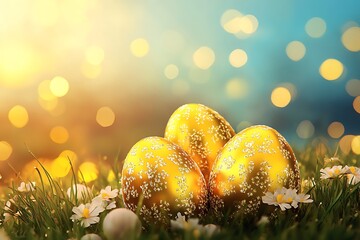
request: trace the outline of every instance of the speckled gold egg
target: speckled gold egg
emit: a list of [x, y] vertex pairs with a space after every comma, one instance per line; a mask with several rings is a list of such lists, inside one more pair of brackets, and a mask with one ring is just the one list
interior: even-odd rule
[[145, 226], [149, 225], [156, 226], [154, 225], [168, 226], [170, 219], [175, 219], [178, 212], [188, 216], [201, 217], [207, 213], [207, 190], [205, 180], [198, 166], [182, 148], [175, 144], [161, 137], [149, 137], [141, 140], [134, 145], [129, 152], [126, 158], [123, 166], [121, 179], [123, 200], [126, 207], [135, 212], [139, 206], [139, 214]]
[[205, 178], [206, 182], [208, 182], [211, 169], [218, 153], [222, 148], [235, 134], [234, 130], [230, 125], [219, 113], [201, 104], [187, 104], [178, 108], [171, 116], [166, 127], [165, 134], [165, 138], [177, 144], [183, 148], [199, 166]]
[[269, 191], [273, 192], [278, 188], [285, 187], [299, 190], [300, 182], [298, 163], [290, 146], [284, 138], [275, 130], [267, 126], [258, 125], [246, 128], [235, 136], [226, 144], [217, 157], [210, 176], [209, 191], [211, 208], [217, 217], [222, 217], [226, 214], [233, 216], [240, 215], [257, 215], [264, 208], [261, 198]]

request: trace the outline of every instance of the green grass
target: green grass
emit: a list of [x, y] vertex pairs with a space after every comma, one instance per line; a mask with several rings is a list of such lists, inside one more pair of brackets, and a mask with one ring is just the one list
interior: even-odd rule
[[[258, 224], [254, 221], [249, 221], [243, 218], [234, 219], [228, 223], [221, 224], [221, 231], [209, 238], [193, 229], [185, 230], [171, 231], [154, 226], [141, 234], [140, 239], [219, 239], [223, 240], [230, 239], [360, 239], [360, 183], [356, 185], [349, 185], [345, 177], [329, 180], [320, 180], [320, 169], [325, 166], [325, 159], [332, 155], [328, 149], [321, 153], [314, 147], [309, 146], [304, 150], [296, 153], [300, 166], [302, 180], [308, 180], [308, 186], [301, 191], [310, 194], [314, 202], [307, 204], [300, 204], [298, 209], [290, 209], [282, 212], [278, 207], [273, 213], [269, 223]], [[12, 184], [6, 192], [5, 197], [2, 201], [1, 214], [2, 222], [1, 227], [7, 232], [11, 239], [67, 239], [71, 238], [78, 239], [86, 233], [96, 233], [105, 239], [102, 230], [102, 222], [108, 211], [102, 212], [100, 222], [87, 228], [83, 228], [76, 222], [71, 222], [72, 208], [82, 203], [89, 202], [105, 186], [110, 185], [114, 188], [120, 188], [120, 169], [116, 167], [112, 169], [115, 173], [115, 180], [107, 182], [107, 174], [110, 169], [105, 167], [100, 170], [99, 178], [90, 184], [93, 188], [82, 201], [73, 198], [69, 199], [66, 193], [67, 188], [76, 182], [85, 183], [76, 177], [73, 167], [72, 174], [64, 178], [55, 179], [42, 167], [37, 170], [40, 180], [36, 185], [36, 190], [28, 193], [19, 192], [17, 189], [19, 181]], [[360, 162], [358, 155], [349, 154], [349, 155], [337, 155], [341, 162], [327, 163], [329, 167], [335, 164], [359, 166]], [[13, 215], [20, 211], [19, 217], [3, 223], [3, 216], [5, 212]], [[2, 208], [8, 199], [14, 199], [13, 209], [6, 211]], [[213, 222], [213, 217], [210, 215], [201, 222], [204, 224]], [[121, 199], [117, 198], [117, 207], [123, 207]], [[114, 166], [120, 165], [116, 160]], [[72, 196], [76, 196], [76, 192], [72, 192]]]

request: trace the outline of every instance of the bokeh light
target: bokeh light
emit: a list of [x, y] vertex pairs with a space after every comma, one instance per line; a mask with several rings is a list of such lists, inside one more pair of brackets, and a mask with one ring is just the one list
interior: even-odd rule
[[[17, 0], [13, 1], [0, 1], [0, 41], [0, 114], [2, 121], [0, 127], [2, 146], [0, 169], [3, 180], [13, 178], [13, 172], [9, 170], [8, 162], [20, 171], [30, 159], [24, 143], [54, 172], [58, 168], [63, 170], [53, 176], [68, 176], [68, 158], [58, 153], [65, 149], [72, 149], [75, 153], [69, 153], [78, 163], [74, 162], [76, 170], [84, 160], [98, 164], [97, 155], [116, 156], [123, 160], [132, 145], [141, 138], [151, 135], [162, 136], [167, 119], [175, 109], [186, 103], [201, 103], [219, 111], [237, 132], [253, 124], [269, 125], [283, 134], [295, 150], [301, 151], [312, 137], [317, 144], [324, 139], [329, 150], [339, 145], [342, 153], [352, 153], [351, 143], [353, 138], [360, 135], [360, 77], [359, 58], [360, 42], [359, 1], [349, 1], [336, 3], [314, 2], [312, 6], [303, 2], [282, 4], [252, 1], [247, 3], [212, 1], [206, 2], [206, 11], [199, 11], [199, 3], [188, 1], [165, 1], [160, 5], [138, 3], [102, 1]], [[36, 175], [33, 162], [27, 170]], [[305, 119], [312, 121], [300, 124]], [[324, 143], [320, 152], [324, 154]]]
[[339, 138], [344, 134], [345, 130], [344, 125], [340, 122], [332, 122], [328, 127], [328, 133], [331, 138]]
[[231, 98], [238, 99], [243, 98], [247, 95], [248, 91], [248, 85], [246, 81], [242, 79], [239, 79], [235, 78], [229, 80], [226, 85], [226, 92], [228, 97]]
[[346, 49], [352, 52], [356, 52], [360, 51], [360, 27], [355, 26], [347, 29], [343, 34], [341, 40], [343, 44]]
[[97, 110], [96, 118], [96, 122], [101, 126], [103, 127], [107, 127], [112, 126], [115, 120], [115, 114], [113, 110], [109, 107], [105, 106], [100, 108]]
[[312, 122], [308, 120], [304, 120], [299, 123], [299, 124], [296, 131], [298, 136], [303, 139], [307, 139], [312, 137], [314, 135], [315, 129], [315, 128]]
[[346, 85], [346, 90], [349, 95], [352, 96], [357, 97], [355, 96], [360, 96], [360, 80], [356, 79], [352, 79], [348, 81]]
[[353, 135], [346, 135], [342, 137], [339, 142], [339, 146], [341, 151], [345, 154], [349, 154], [351, 150], [351, 145], [352, 141], [355, 136]]
[[29, 116], [27, 111], [26, 108], [20, 105], [15, 105], [17, 106], [12, 107], [8, 113], [8, 118], [12, 125], [17, 128], [22, 128], [26, 126], [29, 120]]
[[327, 80], [332, 81], [332, 80], [336, 80], [342, 75], [344, 68], [343, 70], [343, 65], [339, 60], [335, 59], [326, 59], [321, 65], [319, 71], [322, 77]]
[[356, 112], [360, 114], [360, 96], [358, 96], [354, 99], [353, 103], [353, 107]]
[[67, 142], [69, 138], [69, 134], [67, 129], [65, 127], [61, 126], [55, 126], [50, 130], [50, 134], [49, 135], [51, 140], [56, 143], [61, 144], [65, 143]]
[[43, 80], [38, 86], [38, 94], [40, 98], [46, 101], [51, 101], [57, 98], [53, 93], [50, 88], [51, 82], [50, 80]]
[[236, 68], [239, 68], [245, 65], [248, 59], [248, 57], [245, 51], [241, 49], [236, 49], [232, 51], [229, 56], [229, 61], [232, 66]]
[[61, 156], [61, 155], [58, 157], [53, 161], [51, 166], [52, 176], [59, 178], [60, 177], [64, 177], [70, 172], [71, 168], [71, 166], [67, 157], [65, 156]]
[[50, 85], [49, 85], [51, 93], [55, 96], [58, 97], [62, 97], [66, 95], [68, 93], [69, 89], [69, 85], [68, 81], [65, 78], [58, 76], [56, 77], [55, 77], [50, 81]]
[[99, 171], [95, 163], [89, 161], [85, 161], [87, 162], [84, 162], [79, 166], [78, 177], [80, 180], [84, 180], [87, 183], [96, 180], [98, 177]]
[[147, 55], [149, 51], [149, 46], [148, 41], [142, 38], [139, 38], [132, 41], [130, 47], [132, 54], [137, 57], [141, 58]]
[[351, 148], [354, 153], [358, 155], [360, 155], [360, 136], [356, 136], [352, 139], [351, 144]]
[[286, 107], [290, 102], [291, 100], [291, 96], [290, 92], [287, 88], [283, 87], [278, 87], [274, 89], [271, 94], [271, 101], [273, 105], [277, 107], [282, 108]]
[[306, 25], [305, 26], [305, 30], [308, 35], [313, 38], [319, 38], [323, 36], [325, 34], [326, 30], [326, 23], [323, 19], [318, 17], [314, 17], [307, 21]]
[[228, 9], [230, 10], [226, 10], [223, 14], [220, 21], [221, 23], [221, 25], [224, 29], [226, 31], [233, 34], [240, 32], [242, 30], [241, 21], [243, 14], [241, 13], [237, 10], [233, 9]]
[[194, 64], [199, 68], [204, 70], [209, 68], [214, 64], [215, 60], [215, 55], [214, 51], [211, 48], [204, 46], [202, 47], [201, 47], [194, 52], [193, 57]]
[[306, 51], [306, 49], [303, 43], [299, 41], [293, 41], [289, 43], [286, 48], [286, 53], [289, 58], [294, 61], [298, 61], [302, 59], [305, 55]]
[[173, 64], [170, 64], [166, 66], [164, 70], [164, 75], [167, 77], [165, 78], [171, 79], [175, 79], [179, 74], [179, 70], [177, 66]]
[[11, 145], [6, 141], [0, 141], [0, 161], [4, 161], [8, 159], [12, 153], [13, 150]]

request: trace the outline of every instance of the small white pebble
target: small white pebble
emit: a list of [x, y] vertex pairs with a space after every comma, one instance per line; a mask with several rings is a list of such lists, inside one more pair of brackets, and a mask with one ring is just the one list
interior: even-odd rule
[[106, 215], [103, 222], [103, 231], [108, 240], [136, 239], [140, 236], [141, 230], [141, 223], [137, 215], [130, 210], [125, 208], [119, 208], [113, 210]]
[[87, 234], [83, 236], [80, 240], [102, 240], [102, 239], [99, 235], [92, 233], [91, 234]]

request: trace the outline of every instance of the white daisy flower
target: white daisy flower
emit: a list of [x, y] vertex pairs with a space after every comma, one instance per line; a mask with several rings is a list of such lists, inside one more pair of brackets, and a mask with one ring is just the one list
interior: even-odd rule
[[294, 200], [296, 207], [295, 208], [297, 207], [298, 203], [310, 203], [314, 201], [311, 198], [310, 200], [310, 195], [302, 193], [298, 194], [297, 194]]
[[138, 239], [141, 233], [142, 226], [141, 222], [136, 214], [130, 210], [125, 208], [118, 208], [109, 212], [105, 217], [103, 223], [103, 231], [106, 238], [110, 240], [127, 239]]
[[119, 189], [115, 189], [111, 190], [111, 186], [107, 186], [106, 188], [101, 190], [99, 195], [94, 198], [93, 201], [95, 203], [102, 206], [105, 209], [109, 210], [115, 208], [116, 208], [116, 203], [113, 199], [118, 196]]
[[[91, 189], [82, 184], [74, 184], [73, 186], [67, 189], [67, 194], [70, 199], [71, 199], [75, 196], [77, 200], [81, 200], [85, 198], [91, 193]], [[76, 193], [76, 197], [75, 195]]]
[[320, 169], [321, 176], [319, 177], [322, 179], [330, 179], [338, 177], [346, 173], [347, 172], [347, 168], [345, 166], [344, 169], [341, 165], [337, 165], [339, 166], [327, 167], [323, 169]]
[[283, 187], [284, 188], [278, 189], [273, 193], [269, 192], [267, 192], [262, 198], [263, 203], [270, 205], [280, 206], [281, 210], [283, 211], [292, 207], [296, 208], [298, 207], [298, 203], [310, 203], [314, 200], [310, 199], [310, 195], [302, 194], [304, 193], [296, 194], [297, 190], [295, 189], [287, 189]]
[[348, 183], [352, 185], [354, 185], [360, 182], [360, 168], [352, 166], [348, 167], [346, 165], [347, 169], [347, 173]]
[[34, 186], [35, 188], [35, 182], [31, 182], [25, 183], [26, 182], [21, 182], [20, 186], [18, 187], [18, 191], [21, 192], [28, 192], [33, 191], [35, 190]]
[[294, 197], [293, 193], [295, 192], [296, 195], [296, 190], [285, 189], [284, 187], [280, 189], [277, 189], [274, 193], [268, 192], [262, 198], [263, 203], [265, 203], [269, 205], [273, 205], [278, 206], [280, 207], [282, 211], [284, 211], [291, 208], [291, 205], [289, 204], [292, 204]]
[[81, 225], [86, 228], [92, 224], [98, 223], [100, 219], [99, 214], [105, 210], [101, 207], [95, 204], [91, 203], [92, 204], [86, 203], [88, 204], [81, 204], [77, 207], [73, 207], [73, 209], [72, 210], [74, 214], [72, 215], [70, 219], [74, 220], [81, 221]]

